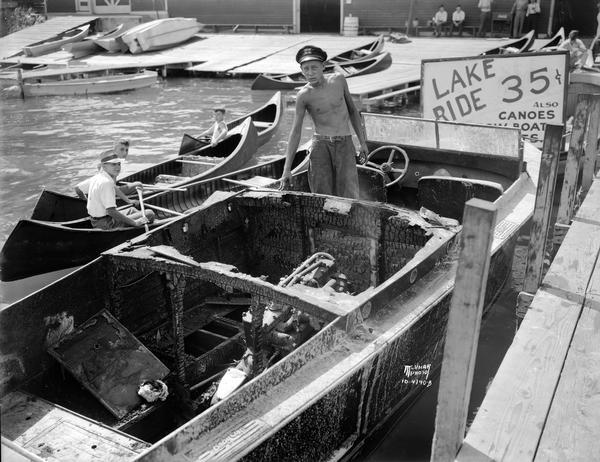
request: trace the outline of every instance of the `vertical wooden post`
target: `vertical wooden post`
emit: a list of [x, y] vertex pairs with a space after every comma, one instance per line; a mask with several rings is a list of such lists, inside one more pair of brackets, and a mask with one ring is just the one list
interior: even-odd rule
[[464, 437], [466, 418], [470, 395], [489, 266], [497, 210], [495, 204], [479, 199], [471, 199], [466, 204], [464, 214], [460, 257], [456, 275], [454, 291], [451, 303], [442, 365], [431, 460], [435, 462], [454, 461]]
[[590, 188], [592, 183], [595, 172], [595, 165], [598, 152], [597, 148], [598, 138], [600, 127], [600, 94], [593, 94], [588, 117], [588, 119], [583, 163], [582, 176], [582, 182], [581, 186], [584, 197]]
[[541, 282], [545, 249], [548, 235], [555, 186], [559, 160], [563, 129], [563, 125], [546, 125], [542, 153], [532, 225], [530, 236], [530, 240], [523, 290], [519, 293], [517, 303], [517, 316], [523, 317], [528, 308], [535, 293]]
[[407, 22], [406, 29], [406, 35], [408, 36], [412, 27], [413, 17], [414, 19], [414, 8], [415, 0], [410, 0], [409, 7]]
[[171, 310], [172, 324], [172, 334], [174, 342], [173, 346], [176, 359], [177, 375], [181, 384], [187, 386], [185, 367], [185, 354], [183, 316], [183, 298], [186, 281], [184, 275], [172, 272], [174, 273], [165, 273], [164, 277], [168, 293], [167, 303]]
[[579, 94], [573, 124], [573, 128], [569, 144], [569, 148], [559, 206], [554, 233], [554, 243], [558, 245], [561, 244], [568, 229], [574, 210], [577, 193], [578, 179], [580, 170], [589, 110], [591, 103], [591, 95], [585, 94]]

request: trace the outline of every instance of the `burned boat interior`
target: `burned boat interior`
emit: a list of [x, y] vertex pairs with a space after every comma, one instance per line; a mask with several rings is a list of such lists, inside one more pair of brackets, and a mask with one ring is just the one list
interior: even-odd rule
[[[399, 272], [410, 262], [423, 273], [443, 256], [455, 232], [443, 233], [412, 211], [375, 203], [364, 203], [332, 197], [264, 190], [230, 194], [228, 198], [142, 237], [109, 251], [80, 271], [98, 278], [92, 291], [88, 285], [70, 286], [68, 296], [62, 294], [61, 281], [48, 293], [57, 297], [44, 315], [47, 331], [34, 378], [13, 377], [12, 387], [151, 443], [219, 401], [330, 325], [347, 326], [367, 298], [360, 297], [395, 277], [399, 292], [416, 280], [416, 269], [400, 277]], [[145, 402], [137, 393], [140, 382], [163, 379], [170, 391], [166, 401]], [[232, 390], [222, 390], [221, 382], [234, 371]], [[427, 246], [421, 258], [414, 257]]]

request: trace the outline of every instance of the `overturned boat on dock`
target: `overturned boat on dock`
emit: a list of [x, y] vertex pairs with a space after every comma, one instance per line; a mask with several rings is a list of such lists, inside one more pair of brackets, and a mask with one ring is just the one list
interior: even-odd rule
[[[466, 200], [476, 196], [494, 201], [498, 209], [485, 302], [493, 301], [510, 271], [513, 247], [519, 229], [532, 216], [540, 152], [528, 145], [523, 152], [518, 130], [364, 114], [367, 136], [374, 153], [362, 175], [370, 187], [361, 189], [361, 200], [261, 188], [216, 193], [202, 208], [107, 252], [89, 264], [0, 312], [0, 362], [4, 372], [1, 384], [3, 446], [30, 458], [91, 453], [105, 461], [117, 451], [122, 460], [188, 460], [211, 461], [256, 460], [324, 460], [349, 454], [399, 408], [409, 405], [430, 383], [441, 361], [446, 322], [454, 281], [462, 209]], [[295, 188], [303, 189], [303, 180], [297, 179]]]

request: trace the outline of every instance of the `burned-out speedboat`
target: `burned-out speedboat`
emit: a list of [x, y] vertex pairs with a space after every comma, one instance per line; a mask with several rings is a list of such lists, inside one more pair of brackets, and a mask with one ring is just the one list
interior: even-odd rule
[[[2, 445], [27, 456], [74, 460], [77, 453], [103, 460], [323, 460], [349, 452], [400, 407], [414, 399], [427, 386], [440, 363], [446, 323], [457, 263], [455, 244], [460, 233], [461, 205], [473, 196], [495, 201], [498, 211], [486, 299], [492, 301], [509, 273], [516, 233], [532, 214], [540, 152], [525, 147], [529, 173], [525, 172], [518, 131], [365, 114], [366, 129], [372, 148], [385, 146], [383, 169], [404, 178], [403, 188], [395, 191], [376, 167], [362, 172], [362, 184], [377, 202], [261, 188], [216, 193], [200, 209], [107, 252], [89, 264], [0, 312], [2, 381]], [[396, 164], [387, 145], [397, 146], [409, 157], [409, 165]], [[381, 203], [386, 197], [400, 205]], [[439, 216], [444, 209], [455, 217]], [[477, 145], [482, 153], [467, 150]], [[294, 187], [304, 188], [301, 178]]]

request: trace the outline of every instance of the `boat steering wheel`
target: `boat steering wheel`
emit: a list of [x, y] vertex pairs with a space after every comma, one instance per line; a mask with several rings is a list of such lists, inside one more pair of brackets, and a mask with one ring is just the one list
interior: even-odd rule
[[[402, 149], [396, 146], [386, 145], [378, 148], [369, 153], [365, 165], [372, 167], [382, 172], [388, 176], [392, 173], [399, 175], [390, 182], [385, 184], [387, 188], [399, 182], [406, 175], [410, 161], [406, 152]], [[369, 161], [376, 153], [390, 148], [390, 154], [388, 160], [379, 164]], [[393, 165], [393, 160], [397, 153], [401, 154], [404, 160], [404, 168], [395, 168]]]

